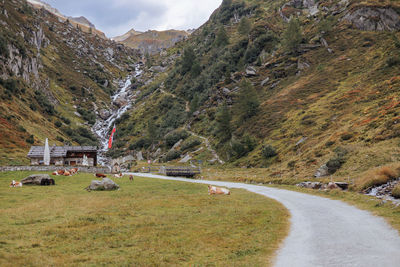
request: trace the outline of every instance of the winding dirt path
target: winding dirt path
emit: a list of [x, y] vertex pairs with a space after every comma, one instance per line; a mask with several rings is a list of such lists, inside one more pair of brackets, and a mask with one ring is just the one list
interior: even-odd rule
[[291, 191], [240, 183], [173, 178], [150, 174], [132, 173], [134, 175], [144, 177], [213, 185], [244, 189], [276, 200], [282, 203], [291, 213], [291, 229], [289, 235], [284, 242], [281, 249], [277, 253], [275, 267], [311, 267], [315, 266], [340, 267], [350, 266], [375, 267], [389, 267], [400, 266], [400, 237], [397, 231], [385, 222], [382, 218], [374, 216], [368, 212], [360, 210], [343, 202], [306, 194]]

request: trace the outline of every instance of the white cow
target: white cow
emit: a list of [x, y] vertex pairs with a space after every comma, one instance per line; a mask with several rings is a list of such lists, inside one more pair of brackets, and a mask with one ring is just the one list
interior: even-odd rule
[[225, 188], [221, 188], [214, 186], [209, 185], [208, 187], [208, 191], [209, 195], [215, 194], [219, 194], [230, 195], [230, 190], [229, 190]]

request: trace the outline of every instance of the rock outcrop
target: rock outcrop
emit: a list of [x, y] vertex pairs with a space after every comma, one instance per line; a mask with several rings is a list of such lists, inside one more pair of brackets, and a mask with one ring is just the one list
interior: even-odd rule
[[355, 28], [366, 31], [395, 31], [400, 29], [400, 17], [398, 13], [394, 9], [390, 8], [361, 7], [349, 12], [343, 19], [349, 21], [352, 25]]

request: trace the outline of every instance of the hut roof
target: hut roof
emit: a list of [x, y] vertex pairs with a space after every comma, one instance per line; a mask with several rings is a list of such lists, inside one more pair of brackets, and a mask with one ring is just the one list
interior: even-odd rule
[[[54, 158], [65, 157], [66, 157], [68, 152], [97, 152], [97, 147], [93, 146], [54, 146], [50, 147], [50, 157]], [[30, 158], [40, 158], [44, 156], [44, 146], [32, 146], [27, 156]]]

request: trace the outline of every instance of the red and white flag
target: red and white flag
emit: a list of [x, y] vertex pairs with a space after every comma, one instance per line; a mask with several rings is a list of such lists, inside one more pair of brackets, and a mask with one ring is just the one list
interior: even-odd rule
[[108, 148], [111, 149], [112, 147], [114, 132], [115, 134], [116, 130], [115, 124], [114, 126], [109, 139]]

